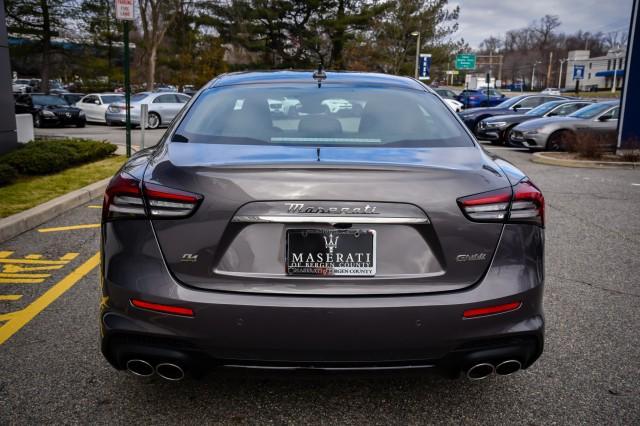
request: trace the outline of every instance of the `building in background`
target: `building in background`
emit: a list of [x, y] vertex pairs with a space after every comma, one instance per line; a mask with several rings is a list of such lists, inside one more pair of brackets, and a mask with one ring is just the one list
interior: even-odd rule
[[621, 89], [624, 83], [625, 55], [625, 49], [610, 49], [605, 56], [596, 57], [590, 58], [590, 50], [577, 50], [568, 52], [567, 63], [564, 84], [564, 88], [570, 90], [574, 89], [576, 81], [573, 80], [574, 66], [584, 66], [584, 79], [580, 81], [580, 89], [584, 91], [593, 90], [593, 91], [600, 90], [611, 89], [614, 83], [614, 72], [615, 74], [616, 88]]

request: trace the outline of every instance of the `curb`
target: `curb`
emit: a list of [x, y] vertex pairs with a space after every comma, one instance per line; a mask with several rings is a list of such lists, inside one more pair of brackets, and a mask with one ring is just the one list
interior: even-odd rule
[[547, 155], [543, 152], [537, 152], [532, 155], [531, 160], [532, 162], [541, 164], [559, 166], [578, 168], [601, 168], [624, 169], [633, 169], [640, 168], [640, 163], [630, 162], [593, 161], [585, 160], [579, 160], [554, 158]]
[[67, 211], [90, 201], [103, 194], [111, 178], [109, 177], [51, 200], [27, 210], [2, 219], [0, 219], [0, 242], [3, 242], [40, 225], [54, 218]]

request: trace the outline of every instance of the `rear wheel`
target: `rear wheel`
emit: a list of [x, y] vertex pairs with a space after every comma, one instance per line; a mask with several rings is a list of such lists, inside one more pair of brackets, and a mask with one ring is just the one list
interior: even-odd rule
[[503, 141], [505, 145], [505, 146], [516, 147], [518, 146], [513, 144], [510, 141], [515, 125], [508, 127], [503, 134]]
[[42, 127], [42, 124], [40, 116], [37, 114], [35, 115], [34, 116], [34, 126], [35, 128], [39, 128]]
[[549, 136], [546, 145], [546, 151], [566, 151], [567, 147], [568, 146], [573, 143], [575, 139], [575, 135], [571, 132], [567, 130], [561, 130], [555, 132]]
[[150, 129], [157, 129], [160, 125], [161, 121], [160, 117], [157, 113], [153, 112], [148, 113], [147, 127]]
[[77, 124], [76, 127], [79, 128], [84, 128], [86, 126], [86, 122], [81, 122]]

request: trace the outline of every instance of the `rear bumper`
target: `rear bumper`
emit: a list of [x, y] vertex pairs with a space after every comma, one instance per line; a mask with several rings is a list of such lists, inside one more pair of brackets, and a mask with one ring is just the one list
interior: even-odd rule
[[[491, 266], [481, 282], [463, 291], [401, 296], [343, 297], [267, 295], [200, 290], [185, 286], [175, 280], [167, 269], [158, 250], [145, 243], [144, 249], [132, 247], [136, 255], [125, 255], [129, 268], [103, 250], [103, 300], [100, 319], [103, 354], [114, 367], [122, 369], [129, 358], [142, 357], [160, 361], [170, 359], [198, 368], [229, 366], [344, 368], [365, 368], [421, 366], [434, 366], [457, 372], [473, 361], [519, 359], [526, 368], [538, 358], [543, 348], [544, 323], [542, 306], [543, 278], [542, 249], [543, 231], [537, 227], [507, 225]], [[189, 307], [195, 312], [192, 319], [134, 308], [129, 301], [134, 298], [169, 305]], [[522, 306], [516, 311], [464, 320], [463, 313], [466, 309], [504, 304], [521, 300]], [[513, 252], [533, 242], [539, 244], [538, 257]]]

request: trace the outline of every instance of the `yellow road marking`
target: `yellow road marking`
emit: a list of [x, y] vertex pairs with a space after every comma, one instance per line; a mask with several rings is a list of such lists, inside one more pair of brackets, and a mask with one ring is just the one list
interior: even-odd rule
[[16, 311], [4, 314], [0, 314], [0, 321], [8, 321], [13, 319], [18, 316], [22, 313], [21, 309], [20, 311]]
[[19, 278], [0, 278], [0, 284], [34, 284], [41, 283], [45, 281], [44, 279]]
[[24, 264], [47, 265], [66, 265], [69, 261], [53, 260], [45, 260], [23, 259], [12, 259], [0, 258], [0, 263], [5, 264]]
[[102, 209], [102, 205], [88, 205], [87, 208], [100, 209]]
[[19, 311], [19, 314], [14, 316], [0, 328], [0, 345], [1, 345], [59, 297], [95, 268], [99, 264], [100, 260], [99, 253], [97, 253], [69, 274], [54, 285], [41, 296], [23, 310]]
[[10, 255], [14, 253], [13, 251], [0, 251], [0, 258], [6, 258], [10, 256]]
[[72, 230], [85, 229], [92, 228], [96, 228], [100, 227], [100, 224], [85, 224], [81, 225], [76, 225], [59, 227], [49, 228], [42, 228], [38, 229], [38, 232], [43, 233], [54, 232], [58, 232]]
[[46, 278], [50, 276], [52, 275], [50, 274], [36, 274], [14, 273], [10, 273], [0, 272], [0, 278]]
[[2, 270], [6, 273], [15, 273], [36, 271], [55, 270], [60, 269], [64, 267], [66, 263], [64, 264], [45, 266], [38, 266], [28, 267], [10, 264], [3, 265]]
[[63, 260], [70, 261], [76, 258], [79, 254], [80, 253], [70, 252], [61, 257], [60, 260]]
[[25, 259], [41, 259], [43, 256], [40, 254], [30, 254], [26, 256], [25, 255]]
[[0, 295], [0, 301], [15, 301], [19, 300], [24, 296], [22, 295]]

